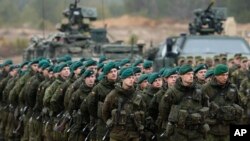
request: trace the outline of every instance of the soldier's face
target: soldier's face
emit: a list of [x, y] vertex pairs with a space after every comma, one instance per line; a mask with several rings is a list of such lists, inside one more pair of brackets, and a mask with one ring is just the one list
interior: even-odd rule
[[69, 77], [70, 73], [70, 68], [68, 67], [64, 67], [60, 73], [61, 77], [65, 78]]
[[228, 77], [229, 73], [228, 72], [220, 75], [215, 76], [216, 80], [217, 80], [218, 84], [222, 85], [226, 84], [227, 80], [228, 82]]
[[241, 63], [241, 68], [245, 69], [248, 68], [248, 61], [247, 60], [242, 62]]
[[10, 69], [10, 65], [6, 65], [4, 68], [4, 71], [5, 69], [8, 73]]
[[37, 72], [38, 70], [38, 64], [32, 64], [31, 67], [34, 72]]
[[205, 75], [207, 71], [208, 70], [204, 69], [202, 70], [201, 70], [196, 73], [196, 77], [200, 80], [205, 80]]
[[162, 84], [162, 78], [159, 78], [155, 79], [155, 80], [152, 84], [152, 85], [154, 88], [158, 88], [162, 87], [163, 82]]
[[184, 85], [188, 85], [187, 86], [192, 84], [193, 83], [193, 79], [194, 73], [193, 72], [189, 72], [180, 76]]
[[153, 68], [151, 67], [149, 68], [144, 68], [143, 71], [145, 74], [148, 74], [153, 72]]
[[136, 73], [135, 76], [135, 81], [136, 83], [138, 79], [141, 75], [141, 73]]
[[41, 72], [44, 74], [42, 75], [46, 77], [49, 76], [49, 73], [48, 69], [45, 69]]
[[11, 76], [13, 77], [17, 75], [18, 69], [13, 69], [10, 73]]
[[111, 69], [109, 73], [107, 75], [107, 79], [112, 81], [116, 81], [117, 79], [117, 74], [118, 72], [116, 68], [112, 68], [114, 69]]
[[79, 67], [74, 71], [75, 75], [79, 75], [81, 71], [81, 68]]
[[175, 75], [172, 75], [168, 77], [166, 83], [167, 81], [168, 86], [173, 86], [176, 82], [177, 77], [178, 79], [178, 74], [173, 74]]
[[96, 78], [95, 74], [94, 74], [90, 76], [85, 78], [85, 84], [89, 87], [93, 87], [95, 83]]
[[26, 71], [28, 67], [29, 66], [25, 65], [22, 67], [22, 71]]
[[123, 80], [123, 84], [128, 87], [132, 87], [133, 86], [135, 81], [135, 77], [134, 76], [131, 76], [127, 77], [127, 78]]
[[86, 69], [89, 70], [95, 71], [94, 72], [96, 75], [97, 71], [97, 66], [95, 65], [91, 66], [90, 66]]
[[141, 90], [142, 89], [145, 89], [148, 85], [148, 81], [146, 80], [144, 80], [140, 85]]

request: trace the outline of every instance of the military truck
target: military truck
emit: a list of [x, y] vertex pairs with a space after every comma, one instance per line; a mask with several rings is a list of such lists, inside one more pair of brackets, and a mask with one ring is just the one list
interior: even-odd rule
[[73, 60], [77, 60], [81, 58], [90, 58], [97, 59], [101, 55], [107, 55], [111, 59], [117, 59], [123, 57], [128, 57], [133, 60], [139, 57], [142, 53], [142, 49], [140, 45], [133, 45], [116, 42], [110, 43], [110, 42], [107, 36], [107, 32], [106, 28], [92, 28], [90, 25], [91, 22], [97, 20], [97, 10], [94, 8], [82, 7], [78, 7], [78, 0], [75, 0], [75, 2], [70, 4], [68, 8], [62, 13], [64, 17], [61, 23], [57, 25], [57, 29], [61, 32], [52, 34], [45, 38], [36, 37], [36, 36], [32, 38], [28, 47], [24, 52], [23, 56], [23, 60], [31, 60], [34, 58], [41, 57], [56, 58], [67, 54], [68, 55], [72, 56]]
[[167, 38], [164, 42], [160, 43], [154, 51], [148, 51], [152, 53], [147, 56], [154, 61], [154, 67], [156, 71], [159, 68], [171, 66], [175, 66], [177, 64], [178, 58], [182, 57], [186, 58], [188, 56], [193, 56], [194, 59], [196, 55], [197, 56], [201, 56], [204, 58], [208, 56], [213, 57], [214, 55], [225, 54], [229, 57], [231, 57], [236, 53], [240, 53], [245, 56], [250, 56], [250, 47], [247, 41], [241, 37], [233, 36], [228, 36], [222, 35], [223, 31], [223, 21], [226, 20], [226, 8], [212, 8], [213, 2], [211, 2], [207, 9], [203, 10], [199, 9], [194, 11], [195, 17], [193, 21], [189, 25], [189, 30], [190, 34], [181, 34], [180, 36], [176, 36]]

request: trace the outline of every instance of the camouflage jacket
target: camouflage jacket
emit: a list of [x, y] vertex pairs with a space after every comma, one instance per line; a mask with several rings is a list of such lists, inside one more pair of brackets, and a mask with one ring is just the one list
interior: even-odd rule
[[[182, 78], [178, 78], [175, 85], [173, 87], [169, 88], [167, 92], [164, 95], [161, 100], [159, 108], [160, 114], [164, 123], [171, 122], [178, 125], [181, 124], [196, 124], [198, 123], [193, 123], [189, 121], [187, 121], [187, 118], [185, 118], [186, 115], [182, 117], [177, 117], [175, 118], [170, 116], [171, 111], [172, 112], [176, 113], [181, 111], [173, 111], [172, 108], [174, 106], [179, 106], [179, 110], [180, 109], [186, 113], [191, 114], [196, 113], [204, 106], [203, 104], [205, 100], [205, 99], [201, 92], [201, 89], [196, 87], [194, 84], [188, 87], [183, 85], [181, 79]], [[176, 119], [180, 119], [178, 118], [183, 118], [183, 121], [181, 121], [182, 123]]]
[[229, 124], [234, 123], [241, 119], [242, 113], [243, 113], [243, 109], [239, 106], [241, 104], [238, 92], [236, 86], [228, 81], [224, 86], [219, 85], [214, 77], [210, 82], [204, 85], [202, 89], [203, 94], [209, 99], [209, 101], [208, 105], [210, 109], [208, 122], [210, 125], [210, 133], [216, 135], [229, 135]]
[[[87, 100], [88, 98], [88, 107], [90, 114], [93, 118], [99, 118], [97, 117], [101, 118], [101, 107], [102, 103], [103, 103], [106, 96], [108, 94], [114, 89], [114, 86], [115, 82], [111, 82], [107, 80], [107, 78], [106, 78], [102, 80], [93, 88], [93, 89], [91, 93], [88, 97]], [[101, 105], [99, 105], [100, 107], [98, 107], [98, 103], [100, 102]], [[99, 109], [99, 113], [98, 111]]]
[[143, 130], [144, 113], [145, 109], [145, 102], [144, 104], [141, 96], [134, 93], [135, 89], [133, 88], [126, 90], [121, 87], [121, 83], [117, 83], [119, 84], [116, 84], [115, 89], [110, 92], [106, 97], [103, 106], [102, 110], [103, 112], [102, 116], [104, 121], [111, 127], [110, 137], [114, 138], [115, 139], [121, 139], [125, 138], [124, 134], [125, 135], [129, 134], [138, 137], [139, 135], [138, 131]]

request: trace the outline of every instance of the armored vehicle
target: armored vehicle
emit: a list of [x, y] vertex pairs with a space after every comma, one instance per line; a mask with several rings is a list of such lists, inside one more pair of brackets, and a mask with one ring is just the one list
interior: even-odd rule
[[196, 16], [193, 22], [189, 24], [189, 28], [190, 34], [182, 34], [179, 36], [171, 37], [167, 38], [164, 42], [160, 43], [156, 50], [154, 54], [150, 54], [150, 59], [154, 60], [155, 69], [164, 67], [173, 66], [177, 65], [178, 59], [182, 57], [187, 58], [187, 56], [193, 56], [195, 59], [195, 56], [201, 56], [205, 59], [206, 56], [213, 57], [216, 55], [222, 54], [226, 54], [228, 58], [233, 56], [236, 53], [240, 53], [245, 56], [250, 56], [250, 47], [248, 43], [243, 38], [234, 36], [226, 36], [221, 34], [223, 30], [223, 26], [222, 21], [226, 20], [226, 10], [223, 8], [212, 8], [213, 3], [211, 3], [205, 11], [200, 9], [195, 11]]
[[128, 57], [133, 60], [140, 56], [142, 53], [142, 49], [137, 45], [122, 44], [117, 42], [111, 43], [110, 42], [107, 36], [107, 32], [106, 28], [92, 28], [90, 25], [91, 22], [97, 20], [97, 12], [95, 8], [82, 7], [78, 7], [78, 0], [75, 0], [75, 3], [70, 4], [68, 9], [66, 9], [63, 13], [64, 18], [61, 23], [57, 25], [57, 29], [61, 32], [50, 35], [44, 39], [45, 38], [34, 37], [32, 38], [28, 47], [24, 52], [23, 57], [24, 60], [30, 60], [34, 58], [41, 57], [56, 58], [67, 54], [71, 56], [73, 60], [77, 60], [83, 57], [86, 58], [92, 57], [90, 58], [97, 59], [101, 55], [107, 55], [111, 59], [118, 59], [122, 57]]

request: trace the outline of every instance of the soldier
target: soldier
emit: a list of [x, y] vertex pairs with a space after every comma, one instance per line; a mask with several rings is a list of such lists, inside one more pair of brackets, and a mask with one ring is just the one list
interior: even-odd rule
[[49, 62], [46, 60], [40, 60], [38, 66], [38, 73], [37, 73], [31, 78], [29, 88], [26, 92], [25, 94], [26, 100], [26, 104], [32, 112], [32, 115], [29, 120], [29, 140], [37, 141], [42, 140], [42, 127], [37, 118], [38, 117], [40, 113], [35, 112], [34, 109], [36, 103], [38, 88], [39, 90], [39, 85], [44, 81], [47, 76], [48, 78], [48, 69], [50, 66], [50, 62]]
[[87, 135], [85, 130], [85, 135], [83, 132], [82, 134], [82, 129], [90, 122], [88, 109], [87, 108], [87, 104], [86, 99], [88, 95], [92, 90], [95, 84], [95, 81], [96, 77], [94, 71], [90, 70], [86, 70], [83, 75], [83, 82], [78, 90], [73, 94], [69, 104], [69, 114], [72, 115], [73, 113], [73, 111], [78, 111], [74, 113], [77, 113], [76, 116], [73, 116], [73, 120], [74, 124], [71, 130], [68, 141], [80, 141], [84, 140]]
[[102, 138], [105, 134], [106, 130], [106, 125], [102, 118], [102, 109], [104, 100], [107, 94], [114, 89], [114, 85], [118, 78], [117, 76], [118, 74], [116, 65], [114, 62], [110, 62], [104, 66], [103, 71], [104, 77], [93, 89], [91, 93], [88, 97], [87, 99], [89, 99], [88, 107], [91, 119], [90, 124], [92, 128], [95, 124], [96, 126], [96, 136], [94, 132], [92, 135], [92, 137], [93, 141], [96, 137], [97, 141], [102, 140]]
[[123, 59], [122, 59], [119, 64], [119, 68], [121, 69], [130, 67], [130, 60], [127, 58]]
[[148, 60], [146, 60], [145, 62], [144, 60], [143, 66], [142, 73], [147, 74], [149, 74], [153, 72], [153, 62]]
[[209, 71], [208, 69], [205, 75], [205, 80], [207, 84], [212, 78], [214, 74], [214, 70], [213, 69], [209, 69]]
[[[108, 128], [109, 128], [107, 132], [110, 132], [110, 139], [106, 139], [112, 141], [122, 141], [120, 140], [129, 141], [139, 141], [140, 135], [143, 131], [143, 123], [145, 106], [144, 105], [140, 95], [135, 94], [133, 69], [129, 68], [128, 67], [121, 75], [121, 83], [118, 83], [115, 87], [115, 89], [110, 92], [105, 99], [103, 106], [102, 113], [103, 120], [104, 120]], [[105, 140], [106, 136], [104, 136]]]
[[[163, 122], [161, 116], [159, 114], [159, 105], [161, 101], [162, 97], [170, 87], [174, 86], [175, 83], [178, 76], [177, 68], [173, 68], [169, 69], [166, 69], [163, 73], [162, 75], [164, 84], [163, 85], [161, 89], [156, 93], [150, 103], [149, 108], [149, 115], [152, 117], [156, 124], [158, 133], [164, 128], [165, 128], [166, 124], [167, 123], [161, 123]], [[161, 139], [158, 136], [159, 140]], [[162, 140], [164, 140], [163, 138]]]
[[243, 113], [243, 109], [239, 106], [240, 102], [240, 101], [237, 89], [235, 85], [229, 82], [228, 75], [229, 75], [228, 68], [225, 64], [219, 64], [215, 67], [214, 72], [214, 76], [211, 81], [204, 85], [203, 89], [202, 90], [203, 94], [209, 99], [209, 103], [207, 103], [210, 109], [209, 112], [209, 120], [207, 120], [208, 123], [210, 127], [210, 131], [208, 137], [208, 141], [228, 141], [229, 139], [229, 124], [234, 124], [240, 121], [241, 117]]
[[8, 76], [10, 65], [14, 64], [13, 63], [12, 60], [6, 60], [3, 64], [3, 69], [1, 73], [0, 74], [0, 81], [4, 78]]
[[245, 56], [243, 59], [242, 57], [240, 64], [240, 68], [236, 70], [233, 72], [232, 73], [230, 78], [232, 83], [236, 85], [238, 89], [239, 89], [241, 81], [245, 78], [246, 75], [247, 77], [248, 62], [248, 60]]
[[243, 79], [240, 85], [239, 93], [241, 101], [242, 101], [242, 106], [244, 109], [244, 113], [243, 118], [242, 120], [243, 124], [250, 124], [250, 70], [248, 70], [247, 73], [246, 78]]
[[46, 129], [45, 135], [45, 139], [48, 140], [56, 140], [55, 138], [56, 136], [54, 132], [51, 131], [53, 131], [52, 126], [53, 125], [52, 123], [53, 119], [52, 118], [57, 115], [55, 114], [59, 111], [53, 111], [56, 110], [52, 108], [50, 102], [51, 98], [56, 91], [59, 86], [65, 81], [70, 74], [70, 72], [68, 64], [64, 63], [60, 64], [62, 65], [58, 65], [58, 66], [55, 71], [55, 72], [59, 72], [59, 74], [56, 79], [46, 90], [43, 98], [43, 102], [44, 108], [46, 108], [49, 113], [50, 121], [47, 122], [45, 126], [45, 131]]
[[157, 129], [156, 125], [155, 124], [155, 120], [152, 118], [156, 116], [155, 115], [151, 115], [149, 107], [151, 101], [157, 92], [159, 92], [161, 88], [163, 83], [162, 80], [161, 75], [160, 77], [159, 73], [153, 73], [149, 75], [148, 79], [149, 85], [150, 83], [149, 87], [147, 87], [142, 96], [147, 108], [145, 115], [146, 116], [145, 127], [145, 133], [147, 140], [151, 140], [151, 138], [155, 138], [156, 135], [155, 132]]
[[140, 77], [141, 73], [141, 69], [138, 67], [133, 67], [133, 68], [135, 75], [135, 82], [137, 82], [139, 77]]
[[194, 68], [194, 77], [195, 85], [200, 86], [200, 87], [207, 82], [205, 80], [205, 75], [207, 71], [207, 66], [205, 64], [201, 64], [197, 66]]
[[[166, 69], [163, 74], [162, 76], [163, 78], [163, 82], [164, 82], [161, 89], [156, 93], [150, 103], [149, 108], [149, 112], [150, 116], [154, 119], [154, 121], [160, 122], [161, 118], [162, 117], [158, 117], [159, 111], [159, 104], [162, 98], [162, 97], [168, 89], [169, 88], [173, 86], [174, 86], [175, 83], [177, 78], [178, 78], [178, 73], [176, 68], [172, 68], [170, 69]], [[161, 124], [158, 123], [158, 128], [161, 128]]]
[[[7, 81], [5, 85], [4, 79], [0, 84], [0, 87], [2, 87], [0, 91], [2, 97], [1, 98], [1, 102], [0, 100], [1, 106], [1, 119], [3, 119], [4, 120], [0, 120], [1, 126], [1, 128], [2, 129], [4, 129], [4, 127], [2, 127], [3, 126], [5, 125], [5, 132], [1, 130], [1, 135], [0, 140], [3, 140], [5, 134], [5, 139], [8, 140], [9, 134], [8, 136], [9, 131], [11, 130], [8, 130], [10, 125], [6, 124], [6, 125], [4, 123], [11, 120], [7, 120], [10, 116], [8, 115], [12, 114], [13, 115], [14, 108], [11, 104], [10, 106], [9, 98], [8, 100], [10, 90], [13, 88], [17, 79], [17, 75], [19, 66], [17, 65], [11, 65], [9, 69], [9, 73], [7, 77], [5, 78]], [[6, 114], [7, 119], [2, 117]], [[13, 118], [11, 119], [12, 123], [14, 123]], [[12, 131], [10, 132], [11, 134], [12, 132]], [[5, 86], [3, 87], [4, 84]], [[7, 78], [9, 79], [6, 79]], [[10, 108], [7, 108], [8, 107]]]
[[135, 60], [135, 62], [133, 64], [134, 67], [139, 67], [142, 71], [143, 67], [143, 60], [142, 59], [139, 59]]
[[237, 52], [234, 56], [233, 61], [233, 66], [229, 68], [229, 78], [231, 78], [231, 74], [236, 70], [240, 68], [241, 60], [241, 58], [242, 54], [238, 53]]
[[139, 94], [143, 95], [143, 91], [147, 88], [148, 84], [148, 79], [147, 81], [149, 74], [142, 74], [138, 79], [137, 84], [136, 93]]
[[167, 124], [166, 126], [166, 130], [164, 135], [172, 141], [188, 141], [195, 140], [200, 141], [204, 140], [204, 135], [206, 134], [208, 125], [204, 122], [205, 117], [205, 113], [208, 112], [208, 108], [203, 107], [202, 103], [204, 103], [204, 99], [201, 92], [200, 88], [194, 85], [193, 77], [194, 75], [192, 67], [189, 65], [184, 65], [180, 67], [179, 72], [180, 77], [177, 79], [176, 84], [172, 87], [168, 89], [168, 90], [162, 98], [159, 108], [160, 112], [160, 115]]
[[205, 63], [208, 68], [208, 69], [213, 67], [213, 59], [210, 57], [206, 57], [205, 59]]

